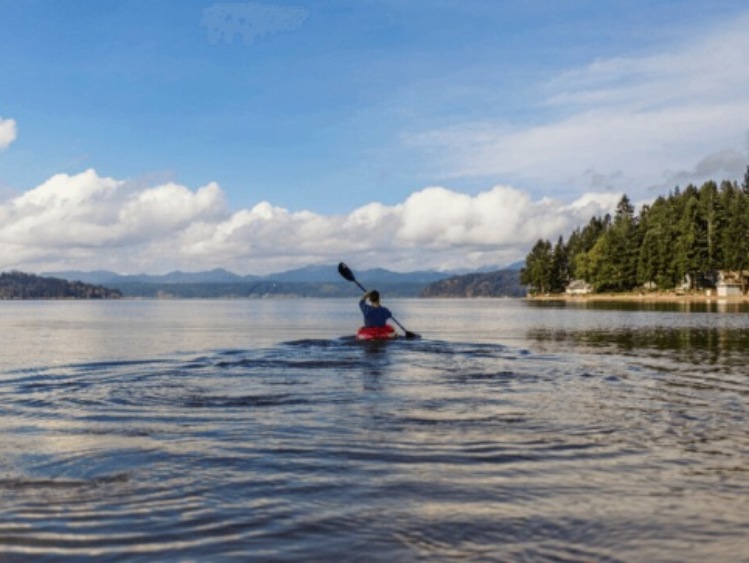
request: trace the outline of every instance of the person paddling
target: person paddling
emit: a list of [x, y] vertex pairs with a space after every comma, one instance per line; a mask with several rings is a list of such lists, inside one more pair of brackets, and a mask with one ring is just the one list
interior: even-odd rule
[[[377, 311], [376, 316], [371, 322], [379, 322], [384, 323], [379, 327], [375, 326], [370, 328], [366, 326], [358, 330], [357, 339], [390, 338], [398, 336], [392, 326], [385, 323], [390, 318], [399, 327], [403, 330], [407, 339], [415, 339], [422, 338], [417, 334], [409, 331], [397, 320], [392, 315], [388, 309], [379, 305], [379, 293], [375, 291], [369, 292], [357, 281], [352, 271], [342, 261], [338, 266], [338, 272], [345, 279], [356, 284], [365, 294], [360, 301], [360, 307], [367, 323], [367, 312], [371, 309]], [[373, 332], [376, 334], [362, 334], [367, 332]], [[374, 294], [374, 303], [372, 303], [372, 294]], [[368, 298], [370, 301], [371, 305], [366, 303]], [[384, 318], [380, 317], [381, 314]]]
[[380, 295], [378, 291], [372, 290], [363, 295], [359, 302], [359, 306], [364, 317], [364, 327], [383, 327], [387, 326], [387, 320], [392, 317], [390, 310], [380, 304]]

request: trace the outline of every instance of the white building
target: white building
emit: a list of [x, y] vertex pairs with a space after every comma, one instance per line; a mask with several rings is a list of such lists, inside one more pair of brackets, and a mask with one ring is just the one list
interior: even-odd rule
[[741, 284], [734, 282], [724, 281], [720, 281], [717, 285], [717, 293], [718, 297], [725, 297], [740, 296], [742, 292]]
[[573, 280], [567, 287], [565, 291], [568, 295], [585, 295], [593, 293], [593, 287], [584, 280]]

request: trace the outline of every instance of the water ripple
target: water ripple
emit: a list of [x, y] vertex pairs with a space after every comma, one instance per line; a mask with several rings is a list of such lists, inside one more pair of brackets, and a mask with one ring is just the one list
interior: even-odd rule
[[749, 381], [735, 371], [701, 370], [674, 357], [538, 352], [497, 345], [428, 340], [391, 342], [373, 346], [346, 339], [297, 339], [264, 349], [228, 349], [209, 354], [147, 360], [86, 362], [5, 372], [0, 380], [0, 413], [5, 431], [0, 438], [0, 491], [3, 496], [0, 541], [4, 557], [54, 560], [83, 558], [143, 560], [164, 559], [349, 559], [358, 554], [371, 560], [477, 560], [558, 561], [697, 560], [708, 554], [724, 559], [743, 558], [747, 529], [743, 499], [749, 494], [747, 419], [749, 411]]

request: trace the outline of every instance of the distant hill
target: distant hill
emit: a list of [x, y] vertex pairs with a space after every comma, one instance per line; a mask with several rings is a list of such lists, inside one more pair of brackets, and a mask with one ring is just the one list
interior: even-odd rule
[[118, 290], [93, 285], [80, 282], [72, 282], [58, 278], [44, 277], [14, 271], [0, 274], [0, 299], [5, 300], [30, 299], [109, 299], [122, 297], [122, 293]]
[[[289, 297], [348, 297], [357, 295], [360, 289], [340, 277], [335, 264], [310, 266], [262, 276], [247, 275], [243, 276], [221, 269], [199, 272], [185, 272], [177, 271], [162, 275], [122, 275], [102, 270], [91, 272], [65, 271], [48, 274], [65, 280], [105, 285], [118, 289], [126, 297], [195, 298], [284, 296]], [[454, 272], [418, 271], [403, 273], [378, 268], [356, 271], [356, 277], [367, 289], [379, 289], [385, 297], [497, 297], [501, 296], [524, 297], [527, 289], [519, 283], [519, 268], [523, 263], [517, 263], [493, 272], [475, 272], [457, 276]]]
[[[258, 282], [262, 281], [288, 283], [338, 283], [343, 281], [337, 270], [337, 263], [328, 265], [314, 265], [262, 276], [250, 275], [241, 276], [221, 268], [202, 272], [186, 272], [176, 271], [162, 275], [137, 274], [133, 275], [123, 275], [104, 270], [88, 272], [75, 270], [44, 273], [42, 274], [72, 281], [81, 281], [87, 283], [110, 284], [174, 284], [229, 283]], [[425, 284], [450, 277], [454, 272], [420, 271], [404, 273], [395, 272], [380, 268], [356, 271], [357, 279], [370, 285], [386, 283]]]
[[356, 273], [357, 279], [365, 285], [381, 284], [386, 283], [417, 283], [426, 284], [447, 278], [454, 274], [452, 272], [448, 273], [435, 271], [418, 271], [403, 273], [394, 272], [381, 268], [365, 270]]
[[[102, 270], [92, 272], [74, 271], [63, 271], [46, 274], [72, 281], [102, 284], [119, 289], [126, 297], [196, 298], [285, 296], [283, 297], [348, 297], [357, 295], [361, 292], [355, 285], [345, 280], [339, 275], [336, 264], [306, 267], [264, 276], [241, 276], [223, 269], [190, 273], [177, 271], [162, 275], [122, 275]], [[416, 297], [427, 284], [450, 276], [452, 274], [433, 271], [422, 271], [402, 273], [377, 268], [356, 272], [357, 279], [368, 289], [378, 289], [387, 297]]]
[[421, 290], [420, 297], [470, 298], [475, 297], [524, 297], [526, 293], [526, 288], [520, 284], [520, 277], [519, 270], [506, 269], [488, 273], [477, 273], [457, 276], [435, 282]]
[[85, 283], [106, 284], [134, 283], [155, 284], [198, 283], [234, 283], [240, 281], [261, 279], [256, 276], [241, 276], [220, 268], [213, 270], [193, 273], [189, 272], [176, 271], [161, 275], [138, 274], [132, 275], [123, 275], [104, 270], [100, 270], [88, 272], [75, 270], [44, 273], [45, 275], [73, 281], [81, 281]]
[[[276, 282], [260, 280], [255, 282], [247, 281], [235, 283], [186, 283], [164, 284], [132, 282], [124, 282], [117, 284], [117, 288], [127, 297], [162, 298], [194, 298], [198, 299], [221, 298], [257, 298], [280, 297], [292, 298], [296, 297], [313, 298], [357, 298], [362, 292], [353, 284], [342, 280], [334, 283], [294, 282]], [[386, 298], [399, 297], [418, 297], [425, 284], [406, 283], [402, 284], [391, 284], [383, 283], [373, 287], [379, 289]]]

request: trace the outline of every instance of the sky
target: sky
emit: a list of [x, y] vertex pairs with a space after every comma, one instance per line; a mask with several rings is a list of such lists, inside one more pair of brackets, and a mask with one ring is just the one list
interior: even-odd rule
[[0, 2], [0, 269], [33, 272], [106, 269], [121, 273], [160, 273], [225, 268], [240, 274], [266, 274], [313, 264], [347, 263], [355, 269], [383, 267], [398, 271], [472, 269], [503, 266], [523, 259], [538, 238], [555, 241], [594, 216], [612, 212], [623, 193], [640, 205], [688, 183], [743, 179], [749, 158], [749, 10], [745, 0], [299, 0], [287, 2], [214, 2], [203, 0], [28, 0]]

